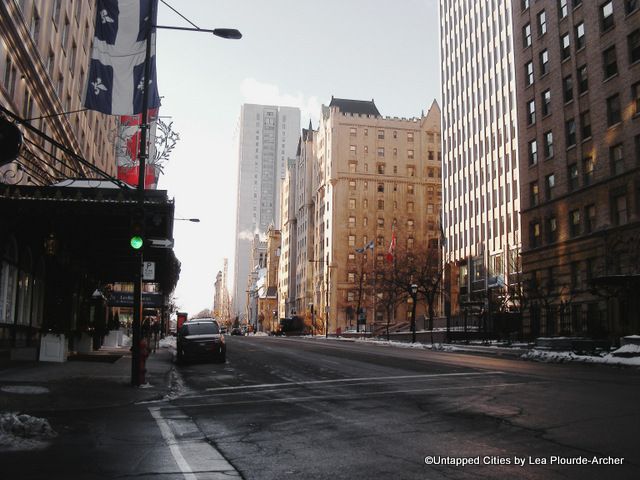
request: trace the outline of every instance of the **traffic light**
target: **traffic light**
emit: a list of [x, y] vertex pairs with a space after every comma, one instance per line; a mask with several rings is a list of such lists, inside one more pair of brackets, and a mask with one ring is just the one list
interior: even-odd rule
[[141, 248], [143, 246], [144, 242], [142, 236], [138, 235], [133, 235], [130, 240], [130, 244], [133, 249], [137, 250]]
[[134, 250], [138, 250], [142, 248], [144, 244], [144, 217], [142, 213], [137, 211], [133, 213], [131, 220], [130, 232], [129, 241], [130, 245]]

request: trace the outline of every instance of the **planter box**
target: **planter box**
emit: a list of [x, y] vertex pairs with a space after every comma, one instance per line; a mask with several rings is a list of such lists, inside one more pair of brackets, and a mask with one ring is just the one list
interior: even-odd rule
[[119, 346], [118, 341], [120, 337], [121, 339], [121, 335], [119, 330], [113, 330], [108, 332], [108, 334], [104, 337], [103, 346], [106, 347], [117, 347]]
[[75, 349], [77, 353], [91, 353], [93, 350], [93, 337], [86, 333], [82, 333], [80, 337], [75, 340]]
[[45, 334], [41, 336], [39, 360], [45, 362], [66, 362], [68, 353], [68, 346], [66, 337], [62, 334]]

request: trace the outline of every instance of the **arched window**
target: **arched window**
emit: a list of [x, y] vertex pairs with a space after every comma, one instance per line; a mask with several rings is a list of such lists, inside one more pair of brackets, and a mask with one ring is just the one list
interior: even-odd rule
[[18, 274], [18, 306], [16, 323], [19, 325], [30, 325], [31, 321], [31, 311], [33, 288], [33, 272], [32, 274], [33, 265], [31, 251], [28, 247], [23, 254], [20, 262]]
[[16, 241], [13, 237], [9, 237], [4, 246], [2, 253], [0, 272], [0, 323], [13, 323], [15, 308], [15, 303], [17, 287], [17, 274], [18, 270], [17, 265], [18, 258]]

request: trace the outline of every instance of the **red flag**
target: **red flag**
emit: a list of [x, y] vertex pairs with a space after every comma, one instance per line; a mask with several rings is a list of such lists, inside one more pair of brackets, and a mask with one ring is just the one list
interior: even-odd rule
[[393, 262], [395, 252], [396, 242], [396, 237], [395, 226], [392, 226], [392, 236], [390, 245], [387, 253], [386, 258], [389, 263]]

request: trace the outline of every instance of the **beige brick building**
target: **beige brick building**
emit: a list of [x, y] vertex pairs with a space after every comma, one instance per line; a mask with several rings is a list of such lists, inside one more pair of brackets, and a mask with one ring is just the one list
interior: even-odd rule
[[[358, 301], [360, 268], [366, 264], [372, 267], [383, 262], [395, 228], [398, 249], [409, 250], [425, 247], [430, 238], [440, 238], [439, 217], [441, 205], [440, 134], [440, 109], [435, 100], [425, 115], [410, 119], [382, 117], [373, 101], [360, 101], [332, 98], [331, 103], [323, 108], [318, 130], [313, 133], [314, 162], [308, 180], [312, 188], [313, 222], [306, 223], [313, 233], [312, 257], [307, 259], [306, 266], [311, 285], [306, 291], [309, 295], [305, 311], [313, 304], [316, 315], [328, 319], [328, 332], [355, 328], [354, 312]], [[374, 294], [361, 298], [361, 305], [365, 310], [367, 328], [371, 330], [376, 322], [382, 323], [382, 311], [375, 312]], [[375, 248], [357, 254], [356, 249], [363, 248], [372, 241]], [[397, 319], [406, 318], [406, 306], [400, 306]]]
[[[116, 172], [114, 140], [116, 128], [116, 118], [83, 109], [82, 100], [91, 51], [95, 17], [95, 2], [63, 0], [29, 0], [15, 1], [0, 1], [0, 104], [24, 119], [33, 119], [31, 125], [63, 145], [84, 157], [87, 161], [113, 176]], [[63, 158], [58, 148], [25, 130], [25, 149], [18, 160], [0, 170], [3, 183], [47, 185], [60, 178], [92, 176], [75, 158]]]
[[533, 335], [573, 335], [610, 338], [615, 341], [621, 335], [638, 332], [640, 328], [640, 306], [637, 293], [640, 275], [640, 73], [640, 7], [639, 3], [619, 0], [571, 2], [546, 1], [513, 3], [515, 65], [517, 82], [521, 191], [522, 195], [522, 259], [530, 308], [525, 313], [525, 324]]

